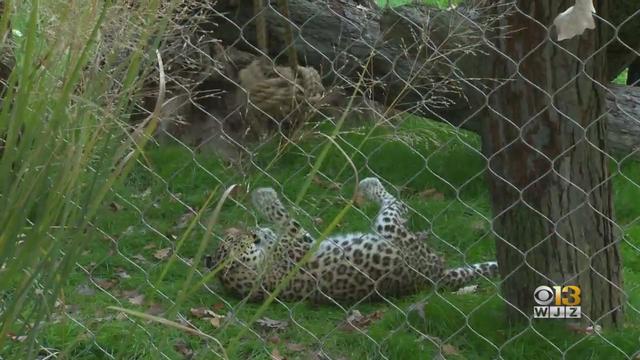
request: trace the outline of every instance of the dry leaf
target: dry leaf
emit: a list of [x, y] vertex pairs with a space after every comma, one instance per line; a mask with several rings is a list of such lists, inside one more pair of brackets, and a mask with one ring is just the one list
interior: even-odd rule
[[287, 350], [291, 351], [292, 352], [300, 352], [305, 350], [306, 348], [304, 345], [296, 343], [287, 343], [286, 346]]
[[116, 212], [122, 210], [122, 206], [115, 202], [111, 202], [109, 205], [110, 210], [114, 212]]
[[86, 284], [81, 284], [76, 287], [76, 291], [79, 295], [86, 296], [91, 296], [95, 295], [96, 292], [94, 288]]
[[169, 247], [168, 247], [156, 251], [153, 256], [157, 259], [160, 260], [165, 260], [170, 256], [172, 249]]
[[256, 321], [257, 325], [258, 325], [262, 328], [268, 330], [274, 330], [278, 331], [285, 330], [288, 326], [288, 322], [284, 321], [276, 320], [265, 317], [262, 318]]
[[7, 333], [7, 337], [12, 341], [17, 342], [24, 342], [28, 337], [25, 335], [16, 335], [12, 333]]
[[379, 310], [372, 313], [366, 315], [362, 315], [358, 310], [353, 310], [349, 316], [347, 317], [346, 321], [342, 323], [339, 328], [345, 331], [354, 331], [357, 329], [363, 329], [369, 326], [374, 322], [382, 318], [383, 312]]
[[221, 324], [221, 321], [225, 318], [223, 317], [213, 317], [208, 319], [211, 325], [215, 328], [219, 328]]
[[269, 342], [273, 344], [278, 344], [282, 341], [281, 340], [278, 335], [272, 335], [267, 339], [268, 341]]
[[435, 189], [434, 188], [430, 188], [422, 191], [418, 193], [418, 196], [426, 200], [430, 200], [441, 201], [445, 198], [443, 193], [439, 192]]
[[285, 360], [286, 358], [282, 356], [277, 348], [274, 348], [271, 353], [271, 358], [274, 360]]
[[114, 279], [96, 279], [95, 282], [99, 287], [105, 290], [108, 290], [112, 288], [116, 285], [117, 285], [118, 281]]
[[481, 220], [476, 221], [472, 222], [470, 226], [471, 228], [472, 229], [476, 231], [484, 231], [485, 229], [485, 221]]
[[183, 340], [178, 340], [174, 345], [174, 347], [175, 351], [182, 355], [184, 359], [190, 359], [192, 358], [194, 354], [193, 350], [188, 347], [187, 343]]
[[177, 232], [177, 230], [180, 230], [188, 226], [189, 224], [195, 216], [196, 215], [193, 211], [189, 211], [184, 214], [178, 219], [173, 227], [172, 226], [171, 232]]
[[443, 355], [455, 355], [459, 354], [459, 349], [456, 347], [450, 344], [443, 344], [441, 347], [441, 351]]
[[121, 267], [119, 267], [115, 269], [115, 275], [118, 277], [124, 279], [128, 279], [132, 277], [127, 273], [125, 269]]
[[195, 317], [200, 319], [201, 318], [206, 317], [209, 310], [201, 307], [202, 308], [192, 308], [190, 309], [190, 313]]
[[156, 316], [160, 315], [164, 313], [164, 309], [162, 305], [158, 303], [152, 303], [149, 307], [149, 309], [145, 312], [150, 315]]
[[570, 331], [577, 333], [590, 335], [596, 333], [600, 333], [601, 329], [602, 329], [600, 325], [595, 325], [595, 329], [593, 325], [586, 326], [585, 324], [575, 323], [569, 323], [568, 322], [567, 327]]
[[136, 305], [142, 305], [144, 302], [144, 298], [145, 298], [143, 294], [141, 294], [139, 295], [134, 297], [128, 298], [129, 303]]
[[219, 311], [225, 308], [225, 304], [221, 303], [217, 303], [212, 305], [212, 309], [215, 311]]
[[313, 221], [316, 226], [320, 226], [324, 224], [324, 220], [322, 218], [318, 217], [315, 217]]
[[359, 208], [363, 207], [367, 202], [366, 198], [364, 196], [361, 192], [357, 192], [354, 199], [354, 205]]
[[425, 301], [421, 301], [410, 305], [408, 310], [411, 311], [416, 311], [416, 312], [421, 319], [426, 320], [425, 308], [427, 304], [427, 302]]
[[150, 243], [146, 245], [143, 248], [144, 250], [148, 250], [156, 248], [158, 246], [154, 243]]
[[144, 256], [140, 254], [137, 254], [131, 257], [135, 260], [137, 260], [138, 263], [142, 263], [143, 264], [147, 262], [147, 260]]
[[478, 287], [478, 285], [470, 285], [458, 289], [458, 290], [454, 292], [454, 294], [459, 295], [471, 294], [476, 292]]

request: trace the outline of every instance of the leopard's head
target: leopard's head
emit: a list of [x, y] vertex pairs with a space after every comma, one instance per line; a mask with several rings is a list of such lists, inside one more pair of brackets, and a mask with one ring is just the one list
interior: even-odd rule
[[227, 270], [232, 268], [236, 265], [256, 271], [260, 268], [270, 250], [276, 242], [276, 236], [274, 232], [267, 228], [244, 229], [232, 228], [228, 228], [225, 233], [213, 255], [205, 257], [205, 264], [207, 268], [214, 269], [221, 265]]
[[370, 201], [379, 202], [386, 193], [386, 191], [380, 180], [374, 177], [369, 177], [360, 181], [358, 187], [358, 191], [360, 196], [362, 196], [365, 200]]

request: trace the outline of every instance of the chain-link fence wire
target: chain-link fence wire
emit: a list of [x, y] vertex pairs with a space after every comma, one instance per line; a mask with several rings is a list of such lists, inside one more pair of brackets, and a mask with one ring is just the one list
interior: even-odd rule
[[[610, 154], [617, 212], [615, 222], [623, 257], [625, 313], [631, 329], [627, 338], [599, 331], [595, 323], [552, 323], [562, 331], [550, 334], [544, 323], [530, 322], [514, 329], [497, 323], [509, 302], [500, 292], [501, 280], [480, 276], [461, 289], [427, 288], [405, 296], [389, 296], [372, 289], [377, 301], [362, 299], [345, 303], [322, 295], [322, 305], [315, 305], [301, 292], [301, 299], [284, 301], [276, 297], [268, 307], [233, 293], [208, 272], [203, 263], [230, 234], [243, 234], [257, 226], [270, 226], [251, 204], [250, 193], [261, 186], [273, 187], [287, 207], [315, 239], [324, 234], [375, 233], [371, 226], [378, 208], [353, 197], [357, 181], [376, 176], [390, 193], [409, 206], [407, 228], [446, 259], [448, 268], [495, 260], [496, 232], [486, 180], [489, 158], [482, 150], [474, 119], [495, 85], [506, 79], [494, 79], [485, 71], [496, 34], [518, 30], [499, 28], [503, 17], [526, 11], [511, 3], [496, 7], [487, 2], [399, 5], [332, 1], [289, 1], [289, 16], [283, 16], [280, 4], [269, 2], [193, 2], [172, 18], [161, 47], [168, 90], [160, 130], [123, 185], [112, 188], [113, 199], [94, 223], [87, 248], [80, 256], [65, 295], [39, 339], [41, 358], [268, 358], [334, 359], [357, 358], [510, 358], [526, 357], [528, 346], [552, 358], [572, 358], [586, 353], [628, 359], [638, 357], [638, 285], [634, 257], [640, 254], [637, 225], [640, 215], [633, 200], [640, 188], [633, 142], [624, 154]], [[626, 25], [640, 20], [640, 8], [618, 23], [595, 15], [597, 27], [609, 27], [619, 43]], [[132, 121], [147, 116], [156, 97], [157, 78], [151, 73], [145, 95]], [[632, 134], [639, 121], [638, 105], [621, 105], [615, 110], [627, 118], [624, 134]], [[260, 22], [267, 23], [267, 44], [257, 45]], [[213, 209], [225, 190], [235, 186], [218, 214]], [[298, 67], [291, 68], [290, 48], [296, 46]], [[107, 310], [107, 306], [134, 309], [137, 314]], [[555, 42], [551, 24], [540, 24], [548, 30], [548, 42]], [[247, 262], [231, 253], [227, 261]], [[638, 91], [628, 87], [627, 102]], [[634, 43], [623, 46], [639, 55]], [[295, 43], [285, 42], [290, 30]], [[125, 26], [107, 29], [131, 30]]]

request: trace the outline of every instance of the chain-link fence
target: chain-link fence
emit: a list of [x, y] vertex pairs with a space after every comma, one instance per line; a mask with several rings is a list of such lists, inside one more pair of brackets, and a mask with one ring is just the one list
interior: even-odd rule
[[[636, 150], [640, 140], [640, 89], [638, 81], [640, 6], [633, 1], [598, 2], [591, 27], [591, 5], [578, 0], [568, 20], [584, 21], [589, 30], [562, 41], [553, 20], [574, 2], [429, 1], [416, 3], [284, 0], [275, 2], [255, 1], [187, 1], [170, 10], [159, 53], [162, 63], [145, 73], [148, 78], [131, 120], [132, 125], [159, 114], [153, 110], [160, 93], [164, 98], [158, 130], [124, 181], [110, 188], [110, 200], [98, 210], [58, 300], [38, 333], [35, 352], [40, 359], [61, 358], [405, 359], [640, 358], [640, 204], [640, 167]], [[105, 31], [103, 46], [130, 29], [114, 17]], [[5, 356], [12, 357], [11, 346], [26, 340], [26, 334], [11, 334]], [[272, 187], [287, 211], [282, 213], [272, 193], [263, 189]], [[130, 16], [145, 5], [131, 3]]]

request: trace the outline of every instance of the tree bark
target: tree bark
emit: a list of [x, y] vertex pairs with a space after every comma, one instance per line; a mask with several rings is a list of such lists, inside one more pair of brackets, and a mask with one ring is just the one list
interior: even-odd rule
[[[507, 17], [501, 24], [522, 30], [497, 41], [496, 47], [514, 62], [494, 61], [494, 77], [513, 79], [499, 86], [488, 99], [492, 114], [483, 123], [483, 151], [490, 160], [488, 172], [497, 241], [497, 255], [501, 273], [503, 295], [509, 307], [508, 318], [512, 321], [521, 321], [530, 317], [536, 304], [533, 298], [534, 289], [541, 285], [580, 285], [583, 317], [588, 324], [596, 323], [605, 326], [621, 326], [623, 301], [621, 259], [616, 237], [606, 147], [606, 95], [599, 83], [607, 81], [605, 55], [597, 52], [608, 39], [607, 28], [601, 27], [570, 40], [554, 45], [539, 24], [551, 24], [556, 15], [573, 5], [574, 0], [518, 0], [517, 5], [521, 11]], [[606, 14], [608, 1], [599, 1], [596, 6], [599, 14]]]
[[[294, 46], [298, 53], [301, 64], [313, 66], [322, 72], [325, 81], [341, 85], [357, 83], [363, 60], [373, 56], [368, 74], [378, 84], [373, 90], [374, 98], [380, 102], [478, 133], [485, 113], [479, 111], [484, 106], [487, 92], [479, 91], [475, 83], [468, 84], [460, 96], [450, 95], [451, 104], [445, 108], [435, 108], [424, 105], [426, 89], [414, 83], [407, 87], [414, 75], [415, 57], [406, 55], [405, 48], [415, 45], [414, 34], [421, 29], [421, 25], [438, 18], [442, 23], [455, 22], [472, 27], [482, 22], [485, 14], [475, 11], [465, 15], [466, 22], [460, 22], [458, 13], [415, 6], [407, 6], [390, 9], [364, 7], [348, 1], [289, 0], [290, 14], [296, 30]], [[612, 94], [623, 94], [623, 99], [608, 97], [607, 102], [611, 124], [607, 134], [611, 148], [625, 156], [640, 147], [640, 119], [637, 110], [640, 106], [640, 90], [611, 87]], [[237, 6], [234, 2], [220, 1], [215, 4], [219, 14], [205, 27], [224, 43], [241, 49], [255, 52], [255, 19], [250, 6]], [[624, 6], [618, 5], [605, 17], [611, 24], [622, 24], [619, 35], [607, 48], [609, 68], [604, 85], [632, 61], [633, 53], [619, 42], [640, 48], [640, 15], [627, 19], [635, 10], [640, 9], [640, 3], [626, 1]], [[270, 39], [269, 55], [283, 63], [286, 61], [286, 26], [274, 3], [265, 11]], [[496, 54], [485, 52], [465, 55], [456, 59], [462, 78], [488, 78]], [[447, 33], [430, 32], [431, 37], [444, 37]], [[599, 21], [601, 27], [609, 26]], [[434, 39], [435, 44], [444, 39]]]

